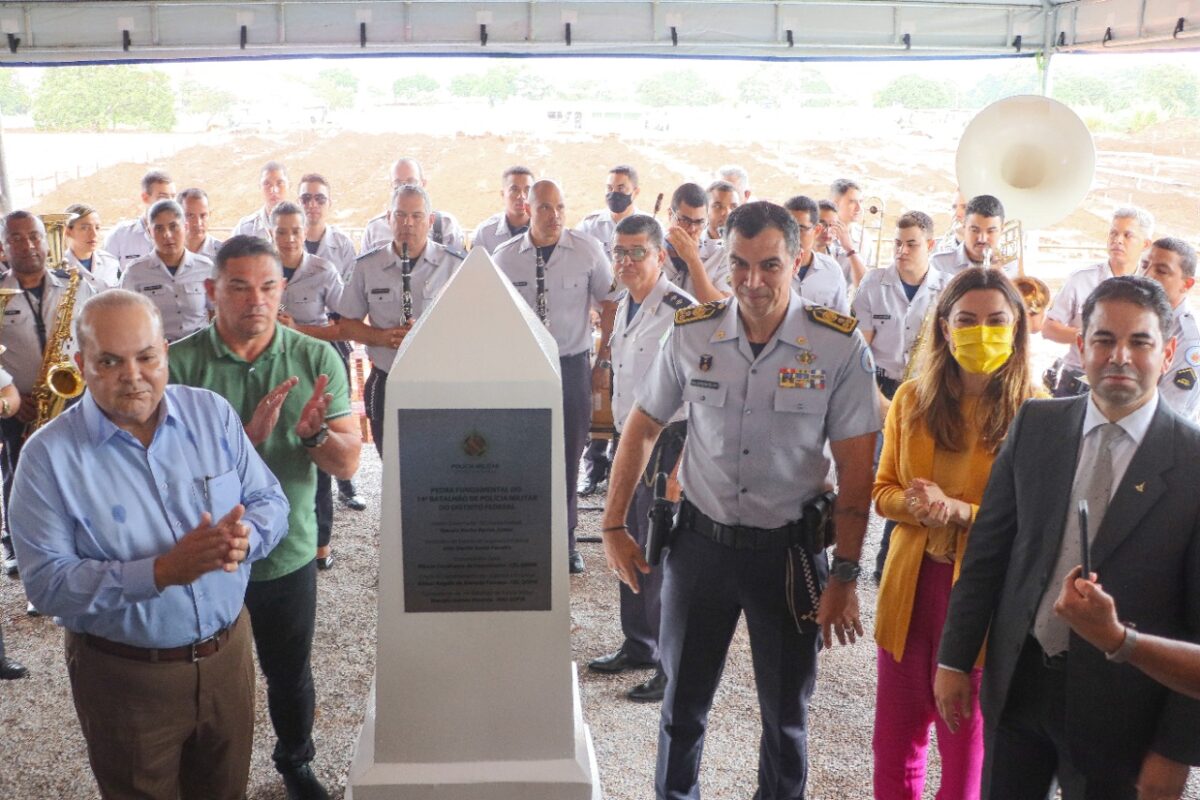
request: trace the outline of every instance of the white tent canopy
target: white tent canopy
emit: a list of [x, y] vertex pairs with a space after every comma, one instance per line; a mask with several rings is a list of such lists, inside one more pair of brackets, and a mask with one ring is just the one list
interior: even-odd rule
[[787, 59], [867, 57], [895, 58], [992, 56], [1088, 50], [1144, 50], [1195, 47], [1200, 41], [1200, 8], [1190, 0], [1068, 0], [1063, 2], [1016, 0], [782, 0], [598, 0], [585, 2], [402, 0], [243, 0], [174, 0], [107, 2], [37, 0], [0, 5], [0, 64], [341, 55], [576, 55], [770, 58]]

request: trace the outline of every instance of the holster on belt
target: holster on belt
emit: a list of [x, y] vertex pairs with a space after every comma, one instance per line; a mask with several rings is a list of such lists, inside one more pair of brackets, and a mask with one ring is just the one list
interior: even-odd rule
[[785, 589], [788, 606], [798, 631], [805, 632], [806, 627], [811, 630], [816, 628], [820, 598], [827, 582], [829, 569], [826, 549], [834, 544], [836, 537], [836, 528], [834, 517], [836, 494], [832, 492], [825, 492], [805, 504], [801, 511], [801, 541], [787, 550], [786, 581]]
[[682, 452], [686, 436], [686, 420], [666, 425], [659, 436], [642, 479], [654, 489], [654, 500], [649, 513], [649, 527], [646, 542], [645, 556], [648, 564], [655, 566], [661, 563], [663, 552], [668, 546], [675, 528], [676, 505], [667, 496], [668, 475], [675, 467]]

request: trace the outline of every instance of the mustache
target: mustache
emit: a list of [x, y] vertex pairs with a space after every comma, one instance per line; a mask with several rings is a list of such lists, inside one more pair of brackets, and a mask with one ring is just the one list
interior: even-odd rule
[[1139, 373], [1135, 370], [1131, 368], [1117, 367], [1106, 367], [1101, 374], [1101, 378], [1112, 377], [1118, 377], [1136, 379], [1139, 377]]

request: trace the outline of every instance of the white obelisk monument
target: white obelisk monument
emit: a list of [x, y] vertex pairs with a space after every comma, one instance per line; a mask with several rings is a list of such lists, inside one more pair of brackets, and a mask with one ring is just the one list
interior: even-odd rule
[[576, 672], [570, 653], [562, 410], [557, 348], [553, 339], [481, 248], [472, 252], [407, 338], [388, 371], [380, 539], [377, 659], [374, 686], [351, 768], [346, 797], [359, 800], [599, 800], [601, 794], [591, 736], [583, 721]]

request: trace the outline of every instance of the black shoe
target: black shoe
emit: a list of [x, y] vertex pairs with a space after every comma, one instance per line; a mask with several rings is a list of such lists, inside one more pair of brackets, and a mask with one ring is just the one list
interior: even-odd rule
[[626, 694], [629, 699], [636, 702], [661, 702], [664, 697], [667, 680], [661, 666], [650, 679], [631, 688]]
[[10, 538], [5, 535], [0, 543], [0, 558], [2, 558], [4, 573], [9, 576], [18, 576], [19, 569], [14, 550]]
[[319, 781], [309, 764], [305, 764], [299, 767], [281, 773], [289, 800], [329, 800], [330, 794]]
[[28, 673], [28, 669], [17, 661], [3, 656], [0, 660], [0, 680], [13, 680], [25, 677]]
[[590, 477], [581, 481], [577, 486], [577, 495], [581, 497], [587, 497], [595, 494], [599, 486], [599, 482], [591, 479]]
[[27, 602], [27, 616], [36, 618], [41, 616], [41, 613], [35, 607], [31, 602]]
[[628, 656], [622, 648], [610, 654], [592, 661], [587, 665], [590, 670], [608, 673], [618, 673], [632, 669], [644, 669], [656, 667], [656, 663], [652, 661], [638, 661]]
[[573, 575], [576, 574], [582, 574], [585, 570], [585, 564], [582, 555], [577, 551], [569, 554], [569, 573]]
[[350, 495], [339, 493], [339, 500], [343, 506], [355, 511], [361, 511], [366, 510], [367, 504], [356, 495]]
[[335, 563], [335, 555], [331, 552], [328, 556], [316, 558], [318, 570], [325, 571], [331, 569]]

